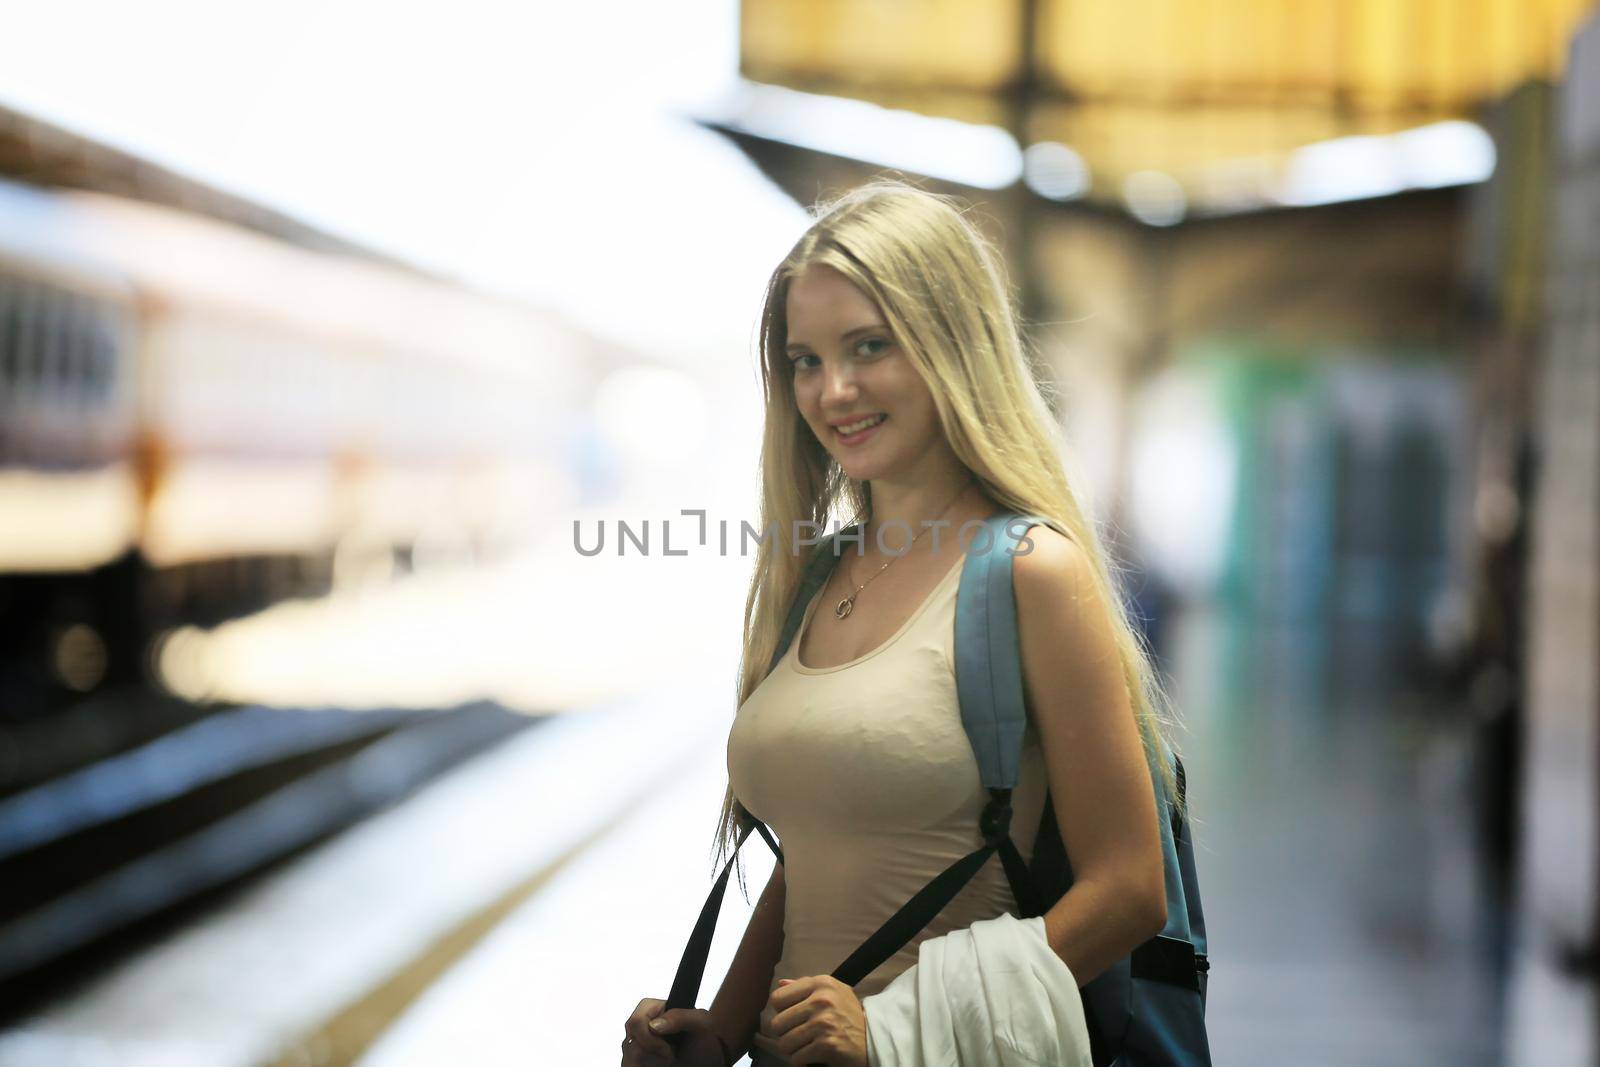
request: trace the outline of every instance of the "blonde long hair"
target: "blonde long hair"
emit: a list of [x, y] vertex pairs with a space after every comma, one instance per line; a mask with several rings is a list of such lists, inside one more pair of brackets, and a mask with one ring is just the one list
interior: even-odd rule
[[[848, 523], [871, 519], [870, 487], [847, 476], [798, 414], [786, 351], [786, 302], [790, 281], [810, 266], [836, 269], [875, 301], [903, 351], [929, 387], [945, 434], [955, 453], [991, 498], [1006, 508], [1039, 517], [1087, 552], [1097, 590], [1112, 610], [1116, 647], [1141, 736], [1172, 797], [1173, 771], [1159, 741], [1169, 706], [1092, 523], [1068, 481], [1049, 404], [1029, 364], [999, 252], [968, 219], [958, 200], [880, 177], [814, 209], [813, 223], [769, 278], [759, 333], [760, 364], [766, 407], [761, 459], [760, 528], [763, 532], [746, 601], [737, 697], [741, 706], [765, 677], [810, 554], [790, 545], [794, 530], [825, 528], [831, 513]], [[748, 817], [729, 786], [725, 795], [716, 838], [717, 861], [720, 865]]]

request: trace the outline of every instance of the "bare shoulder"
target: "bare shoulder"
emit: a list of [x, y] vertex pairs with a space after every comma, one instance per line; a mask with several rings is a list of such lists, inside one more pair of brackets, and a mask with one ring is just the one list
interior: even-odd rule
[[1025, 542], [1019, 547], [1013, 560], [1013, 581], [1020, 610], [1029, 604], [1049, 603], [1060, 598], [1074, 599], [1093, 587], [1093, 566], [1088, 552], [1064, 535], [1046, 525], [1036, 524], [1028, 529]]
[[1090, 552], [1064, 535], [1044, 525], [1035, 525], [1027, 531], [1034, 550], [1018, 552], [1013, 561], [1013, 578], [1020, 635], [1025, 658], [1033, 650], [1035, 664], [1043, 664], [1044, 658], [1080, 666], [1114, 656], [1114, 622], [1095, 577], [1095, 568]]

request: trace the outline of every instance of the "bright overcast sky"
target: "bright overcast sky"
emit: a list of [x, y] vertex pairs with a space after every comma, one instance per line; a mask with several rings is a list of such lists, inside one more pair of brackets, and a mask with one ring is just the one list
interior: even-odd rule
[[727, 143], [677, 117], [734, 80], [737, 62], [737, 4], [734, 0], [569, 4], [460, 0], [452, 4], [361, 0], [294, 0], [249, 4], [194, 0], [55, 0], [8, 4], [0, 101], [294, 214], [308, 222], [484, 286], [532, 297], [643, 350], [682, 359], [709, 356], [746, 367], [764, 277], [803, 227], [803, 215]]

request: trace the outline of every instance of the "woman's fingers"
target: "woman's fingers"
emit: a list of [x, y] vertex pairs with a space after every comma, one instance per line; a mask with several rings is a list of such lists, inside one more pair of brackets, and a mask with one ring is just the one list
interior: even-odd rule
[[834, 1020], [823, 1017], [806, 1021], [794, 1027], [778, 1041], [778, 1050], [796, 1065], [832, 1064], [837, 1062], [844, 1045], [839, 1029]]
[[[658, 999], [648, 998], [641, 1001], [625, 1024], [625, 1038], [623, 1043], [624, 1063], [627, 1067], [634, 1067], [629, 1058], [630, 1054], [645, 1055], [670, 1061], [673, 1052], [671, 1045], [652, 1031], [649, 1024], [661, 1015], [666, 1002]], [[641, 1066], [648, 1061], [635, 1059]]]
[[[680, 1055], [686, 1054], [696, 1061], [709, 1059], [720, 1062], [722, 1042], [715, 1037], [712, 1015], [709, 1011], [693, 1008], [665, 1009], [665, 1002], [654, 998], [641, 1001], [625, 1025], [625, 1038], [622, 1044], [622, 1067], [670, 1067]], [[674, 1035], [683, 1035], [687, 1040], [678, 1047], [667, 1039]]]
[[773, 1014], [767, 1023], [768, 1032], [776, 1036], [786, 1034], [827, 1009], [829, 1005], [813, 998], [807, 999]]
[[783, 1056], [777, 1040], [763, 1032], [758, 1031], [751, 1036], [751, 1045], [753, 1050], [758, 1049], [764, 1052]]
[[630, 1037], [624, 1039], [622, 1046], [622, 1067], [653, 1067], [672, 1063], [673, 1051], [666, 1042], [651, 1038], [650, 1045]]
[[665, 1011], [650, 1022], [649, 1027], [652, 1033], [664, 1035], [672, 1033], [710, 1030], [712, 1026], [712, 1019], [709, 1012], [699, 1009], [681, 1008]]

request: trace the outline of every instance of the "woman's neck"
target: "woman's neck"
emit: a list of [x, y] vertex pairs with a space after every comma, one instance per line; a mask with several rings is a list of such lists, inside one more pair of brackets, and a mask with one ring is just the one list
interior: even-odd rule
[[[914, 551], [919, 554], [933, 551], [934, 538], [938, 540], [938, 552], [942, 553], [954, 546], [959, 551], [958, 533], [962, 523], [976, 517], [988, 516], [992, 508], [971, 473], [963, 468], [949, 477], [904, 486], [873, 483], [871, 487], [871, 520], [865, 525], [863, 550], [866, 555], [878, 555], [881, 547], [888, 555], [904, 554], [912, 539], [924, 534], [916, 543]], [[931, 531], [928, 524], [947, 523]]]

